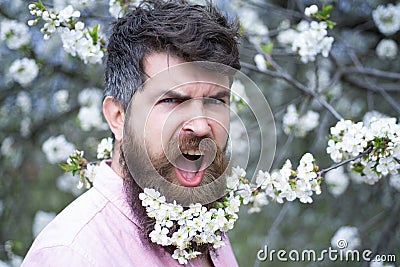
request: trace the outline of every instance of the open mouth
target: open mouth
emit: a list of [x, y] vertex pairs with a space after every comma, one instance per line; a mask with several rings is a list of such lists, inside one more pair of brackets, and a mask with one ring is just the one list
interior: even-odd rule
[[184, 186], [191, 187], [197, 186], [201, 183], [203, 176], [206, 163], [206, 156], [198, 150], [184, 150], [181, 155], [178, 156], [175, 161], [175, 170], [179, 183]]

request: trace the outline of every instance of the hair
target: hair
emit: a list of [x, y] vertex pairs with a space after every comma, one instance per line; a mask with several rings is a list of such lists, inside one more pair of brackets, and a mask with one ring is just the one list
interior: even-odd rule
[[239, 28], [237, 18], [229, 22], [225, 16], [209, 3], [204, 6], [189, 3], [187, 0], [144, 0], [139, 6], [135, 7], [127, 14], [114, 23], [107, 50], [108, 53], [105, 72], [105, 96], [110, 96], [119, 101], [126, 110], [131, 99], [136, 90], [140, 89], [145, 80], [145, 74], [143, 68], [143, 59], [152, 52], [164, 52], [180, 58], [187, 62], [198, 61], [208, 61], [223, 64], [238, 70], [240, 69], [238, 46]]

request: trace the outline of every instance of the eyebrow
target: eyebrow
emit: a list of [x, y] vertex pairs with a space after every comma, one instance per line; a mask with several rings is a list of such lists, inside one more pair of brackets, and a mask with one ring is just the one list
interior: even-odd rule
[[[163, 97], [175, 98], [179, 99], [186, 100], [192, 99], [192, 97], [188, 95], [180, 93], [175, 91], [170, 90], [163, 94]], [[205, 97], [206, 98], [213, 98], [215, 99], [227, 97], [229, 98], [230, 97], [230, 93], [231, 92], [223, 90], [225, 91], [221, 91], [213, 95]]]

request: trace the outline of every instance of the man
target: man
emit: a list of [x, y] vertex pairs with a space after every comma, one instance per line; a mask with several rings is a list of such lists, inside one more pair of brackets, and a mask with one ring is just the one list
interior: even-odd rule
[[[232, 82], [231, 69], [240, 69], [237, 44], [238, 28], [236, 23], [229, 23], [215, 8], [190, 4], [183, 0], [170, 1], [145, 1], [115, 24], [109, 41], [107, 64], [105, 74], [105, 99], [103, 105], [103, 112], [115, 139], [112, 162], [102, 161], [94, 181], [94, 187], [73, 202], [46, 227], [35, 241], [21, 266], [182, 266], [171, 256], [173, 248], [154, 244], [148, 236], [155, 223], [148, 216], [138, 197], [145, 187], [153, 188], [161, 192], [169, 202], [175, 201], [185, 207], [194, 202], [210, 206], [223, 195], [225, 182], [222, 177], [229, 163], [224, 154], [228, 138], [229, 118], [229, 86]], [[188, 261], [188, 266], [233, 266], [237, 265], [228, 241], [224, 236], [225, 247], [216, 249], [206, 244], [197, 247], [202, 254]]]

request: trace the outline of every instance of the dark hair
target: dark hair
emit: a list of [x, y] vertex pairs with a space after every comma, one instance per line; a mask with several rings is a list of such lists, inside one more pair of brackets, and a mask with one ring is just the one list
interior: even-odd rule
[[143, 2], [114, 24], [107, 49], [108, 53], [105, 75], [105, 96], [112, 96], [121, 103], [125, 111], [130, 100], [137, 89], [143, 84], [145, 79], [142, 62], [145, 56], [153, 52], [167, 52], [188, 62], [195, 61], [209, 61], [224, 64], [236, 69], [240, 69], [238, 46], [239, 29], [237, 20], [230, 22], [214, 7], [209, 3], [205, 6], [192, 4], [184, 0], [165, 1], [161, 0], [148, 0]]

